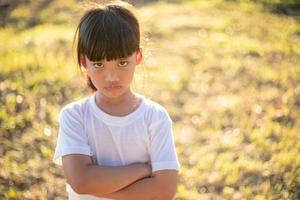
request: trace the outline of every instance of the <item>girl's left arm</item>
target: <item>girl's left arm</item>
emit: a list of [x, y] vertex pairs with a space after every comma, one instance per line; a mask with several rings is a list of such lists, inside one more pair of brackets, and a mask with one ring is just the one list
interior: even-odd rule
[[178, 172], [175, 170], [160, 170], [153, 173], [152, 177], [142, 179], [118, 191], [108, 194], [103, 195], [103, 194], [98, 195], [93, 193], [92, 195], [100, 197], [109, 198], [119, 200], [142, 200], [140, 199], [147, 200], [170, 200], [174, 199], [176, 193], [178, 178]]

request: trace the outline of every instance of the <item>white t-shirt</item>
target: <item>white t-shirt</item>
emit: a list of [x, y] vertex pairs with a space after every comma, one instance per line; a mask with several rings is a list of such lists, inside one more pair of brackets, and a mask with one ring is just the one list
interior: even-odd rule
[[[53, 160], [57, 165], [62, 165], [61, 157], [68, 154], [82, 154], [91, 156], [94, 163], [98, 165], [111, 166], [123, 166], [137, 162], [146, 162], [151, 160], [152, 172], [165, 169], [174, 169], [179, 171], [180, 167], [175, 148], [174, 140], [172, 132], [172, 122], [165, 108], [159, 104], [141, 95], [142, 100], [137, 109], [125, 116], [113, 116], [101, 110], [96, 104], [95, 100], [96, 92], [92, 96], [67, 104], [61, 111], [59, 121], [60, 126], [57, 143]], [[70, 199], [92, 200], [106, 199], [88, 195], [79, 195], [71, 188], [69, 184], [65, 184]]]

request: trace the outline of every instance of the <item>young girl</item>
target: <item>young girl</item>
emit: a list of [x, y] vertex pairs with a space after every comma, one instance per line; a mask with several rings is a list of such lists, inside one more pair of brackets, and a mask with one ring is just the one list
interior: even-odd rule
[[142, 51], [140, 47], [140, 30], [139, 23], [130, 4], [121, 1], [91, 8], [82, 17], [76, 31], [77, 45], [77, 56], [79, 67], [85, 69], [88, 77], [88, 86], [95, 92], [90, 96], [67, 105], [60, 111], [60, 128], [53, 161], [57, 164], [62, 165], [67, 181], [66, 188], [70, 199], [82, 199], [86, 200], [99, 199], [145, 200], [150, 199], [161, 199], [166, 200], [174, 198], [178, 179], [177, 174], [180, 167], [176, 153], [172, 131], [172, 122], [165, 108], [153, 101], [140, 94], [135, 93], [131, 88], [131, 84], [135, 71], [136, 66], [142, 62]]

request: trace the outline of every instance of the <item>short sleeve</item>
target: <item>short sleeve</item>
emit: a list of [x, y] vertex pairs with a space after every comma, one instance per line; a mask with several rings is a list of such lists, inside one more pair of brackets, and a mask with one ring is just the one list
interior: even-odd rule
[[167, 169], [174, 169], [178, 171], [179, 171], [180, 167], [180, 165], [176, 152], [172, 128], [172, 121], [169, 116], [168, 113], [164, 113], [163, 117], [158, 121], [154, 122], [149, 128], [150, 132], [150, 155], [152, 166], [152, 172]]
[[87, 136], [84, 130], [82, 118], [79, 112], [72, 107], [67, 109], [63, 109], [60, 113], [59, 118], [59, 130], [57, 142], [53, 159], [54, 164], [62, 165], [62, 156], [70, 154], [82, 154], [92, 156], [92, 152], [88, 142]]

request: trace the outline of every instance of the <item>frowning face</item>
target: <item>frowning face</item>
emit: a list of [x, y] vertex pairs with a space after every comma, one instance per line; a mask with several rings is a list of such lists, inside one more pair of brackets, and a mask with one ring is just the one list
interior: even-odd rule
[[97, 61], [90, 61], [85, 55], [85, 59], [82, 59], [82, 64], [86, 69], [89, 76], [93, 84], [101, 94], [108, 98], [118, 98], [126, 93], [130, 92], [130, 88], [133, 78], [136, 66], [141, 63], [142, 59], [142, 51], [132, 53], [129, 57], [109, 61], [105, 60]]

